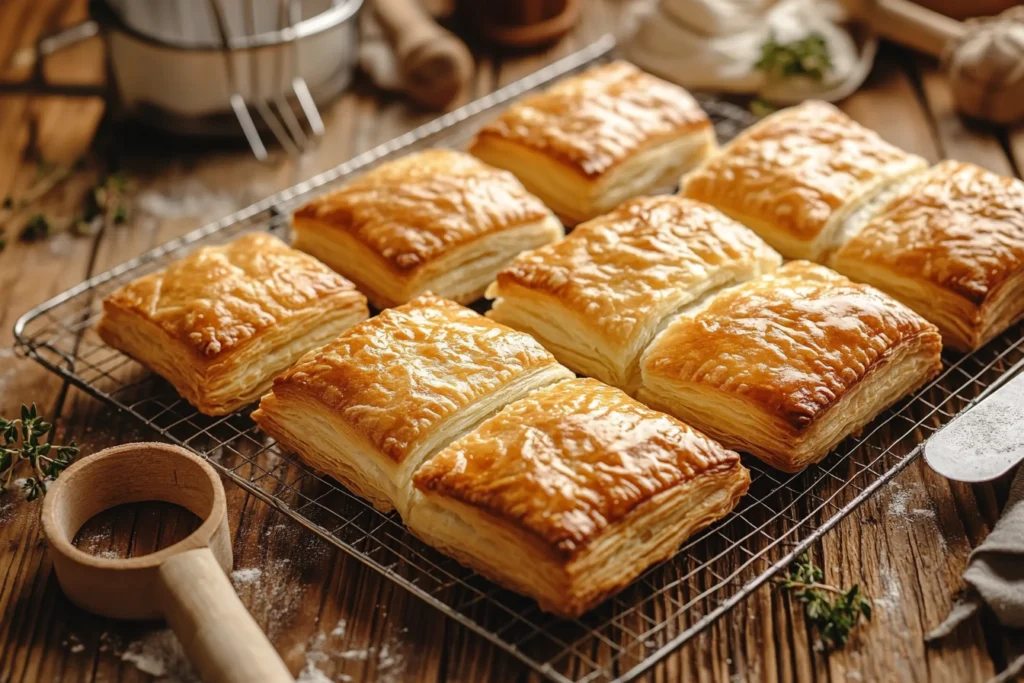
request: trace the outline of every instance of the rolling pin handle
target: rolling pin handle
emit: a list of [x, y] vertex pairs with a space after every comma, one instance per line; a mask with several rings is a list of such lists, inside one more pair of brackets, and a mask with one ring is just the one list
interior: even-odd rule
[[202, 679], [210, 683], [294, 683], [292, 676], [267, 638], [238, 598], [228, 578], [209, 548], [201, 548], [176, 554], [161, 565], [159, 571], [164, 615]]
[[916, 50], [939, 58], [951, 42], [963, 36], [965, 30], [963, 23], [939, 13], [907, 0], [864, 0], [861, 12], [862, 18], [866, 20], [873, 30], [883, 37]]

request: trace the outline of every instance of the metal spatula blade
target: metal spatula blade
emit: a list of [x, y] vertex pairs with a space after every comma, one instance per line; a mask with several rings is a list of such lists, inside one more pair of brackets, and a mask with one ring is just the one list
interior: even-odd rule
[[993, 480], [1003, 475], [1024, 459], [1024, 373], [1020, 373], [986, 396], [977, 404], [954, 419], [926, 442], [924, 449], [924, 459], [932, 469], [950, 479], [973, 483]]

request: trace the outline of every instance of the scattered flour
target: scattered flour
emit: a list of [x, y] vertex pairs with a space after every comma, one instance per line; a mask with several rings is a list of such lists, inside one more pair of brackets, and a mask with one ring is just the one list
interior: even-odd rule
[[378, 650], [376, 660], [377, 680], [383, 683], [398, 683], [406, 678], [405, 674], [406, 664], [404, 656], [401, 652], [401, 642], [393, 638], [386, 638]]
[[266, 631], [271, 638], [288, 625], [301, 600], [302, 588], [299, 582], [291, 579], [289, 567], [291, 563], [286, 557], [270, 563], [266, 568], [250, 568], [235, 570], [231, 575], [232, 584], [239, 591], [249, 588], [256, 588], [246, 592], [244, 598], [251, 612], [255, 615], [268, 615], [268, 621]]
[[258, 568], [247, 568], [235, 570], [231, 574], [231, 579], [236, 589], [240, 586], [250, 585], [259, 581], [262, 577], [262, 569]]
[[902, 487], [898, 484], [892, 484], [892, 490], [887, 511], [889, 518], [905, 525], [911, 524], [917, 521], [924, 521], [930, 525], [938, 539], [944, 553], [947, 549], [947, 540], [938, 525], [937, 515], [934, 509], [926, 508], [911, 508], [915, 490], [920, 486], [916, 483], [909, 488]]
[[66, 256], [70, 254], [77, 240], [76, 236], [64, 231], [50, 237], [47, 241], [51, 254], [55, 256]]
[[319, 669], [313, 661], [308, 661], [296, 679], [296, 683], [333, 683], [335, 682]]
[[872, 601], [875, 605], [891, 615], [897, 615], [901, 613], [901, 592], [899, 583], [885, 552], [879, 556], [879, 570], [884, 592], [881, 597], [876, 597]]
[[893, 517], [906, 518], [907, 514], [908, 504], [910, 501], [912, 494], [910, 490], [900, 487], [895, 486], [889, 502], [888, 511], [888, 516]]
[[197, 179], [191, 178], [171, 187], [165, 192], [150, 190], [141, 193], [136, 199], [137, 208], [153, 217], [161, 219], [170, 219], [196, 217], [213, 219], [225, 216], [240, 208], [241, 202], [226, 193], [213, 191]]
[[343, 618], [341, 618], [329, 634], [333, 637], [343, 637], [346, 631], [347, 621]]
[[193, 670], [173, 632], [167, 628], [149, 633], [140, 640], [132, 642], [120, 655], [121, 660], [131, 663], [139, 670], [155, 677], [161, 683], [200, 683], [200, 680]]
[[[11, 367], [0, 373], [0, 393], [5, 393], [8, 386], [16, 375], [17, 367]], [[0, 349], [0, 354], [4, 353], [8, 349]]]
[[297, 678], [295, 683], [331, 683], [352, 681], [351, 677], [346, 674], [339, 674], [334, 678], [327, 675], [319, 666], [330, 660], [330, 655], [324, 651], [327, 639], [327, 635], [320, 633], [306, 649], [304, 667]]
[[69, 634], [67, 638], [62, 641], [62, 646], [68, 647], [69, 651], [74, 654], [79, 654], [85, 650], [85, 646], [75, 634]]
[[121, 557], [120, 553], [112, 550], [108, 550], [102, 552], [96, 553], [96, 556], [101, 558], [108, 559], [116, 559]]

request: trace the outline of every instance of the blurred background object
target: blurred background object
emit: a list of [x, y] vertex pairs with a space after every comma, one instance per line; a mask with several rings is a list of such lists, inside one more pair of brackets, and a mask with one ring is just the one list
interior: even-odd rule
[[1020, 0], [917, 0], [917, 4], [950, 17], [961, 20], [974, 17], [995, 15], [1013, 7], [1022, 5]]
[[691, 89], [752, 94], [776, 104], [790, 104], [813, 98], [834, 101], [846, 97], [863, 83], [873, 63], [878, 41], [862, 26], [848, 22], [841, 3], [831, 0], [661, 0], [640, 12], [637, 31], [625, 46], [626, 55], [643, 68]]
[[474, 35], [483, 40], [502, 47], [517, 49], [531, 49], [545, 46], [559, 39], [578, 22], [582, 4], [587, 0], [491, 0], [484, 2], [477, 0], [458, 0], [458, 10], [468, 22]]
[[[773, 105], [788, 105], [810, 98], [833, 101], [843, 99], [861, 86], [870, 71], [877, 52], [877, 35], [942, 60], [951, 78], [958, 109], [970, 117], [1003, 124], [1024, 118], [1024, 7], [1018, 5], [995, 15], [960, 21], [925, 7], [907, 0], [659, 0], [640, 9], [636, 32], [626, 41], [625, 52], [637, 65], [691, 89], [756, 95]], [[962, 3], [978, 13], [997, 10], [1010, 2]]]
[[884, 38], [941, 59], [949, 75], [958, 110], [968, 116], [999, 124], [1012, 123], [1024, 117], [1024, 6], [1010, 8], [995, 16], [973, 18], [963, 22], [948, 17], [906, 0], [846, 0], [848, 11]]
[[288, 152], [297, 153], [324, 132], [318, 106], [331, 101], [349, 85], [356, 62], [358, 46], [357, 15], [364, 0], [177, 0], [166, 2], [129, 2], [125, 0], [91, 0], [88, 20], [46, 38], [15, 56], [15, 63], [34, 66], [25, 88], [41, 93], [66, 91], [62, 83], [43, 77], [42, 62], [52, 54], [84, 39], [101, 34], [106, 41], [109, 78], [104, 94], [114, 116], [138, 119], [169, 132], [187, 135], [216, 136], [243, 133], [257, 158], [267, 158], [263, 132], [269, 132]]
[[473, 58], [465, 44], [451, 32], [441, 27], [418, 0], [371, 0], [371, 11], [365, 13], [362, 24], [363, 44], [360, 53], [361, 66], [377, 86], [387, 90], [403, 92], [418, 104], [429, 109], [442, 110], [450, 107], [466, 89], [474, 69]]

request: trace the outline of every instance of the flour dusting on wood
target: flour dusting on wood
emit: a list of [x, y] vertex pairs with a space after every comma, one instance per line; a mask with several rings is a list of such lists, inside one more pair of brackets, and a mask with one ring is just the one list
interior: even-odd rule
[[169, 628], [150, 632], [138, 640], [131, 642], [119, 655], [121, 660], [132, 664], [140, 671], [155, 677], [161, 683], [202, 683], [200, 679], [193, 669], [174, 633]]
[[250, 585], [259, 581], [262, 576], [262, 570], [258, 568], [247, 568], [235, 570], [231, 574], [231, 580], [236, 589], [242, 586]]

